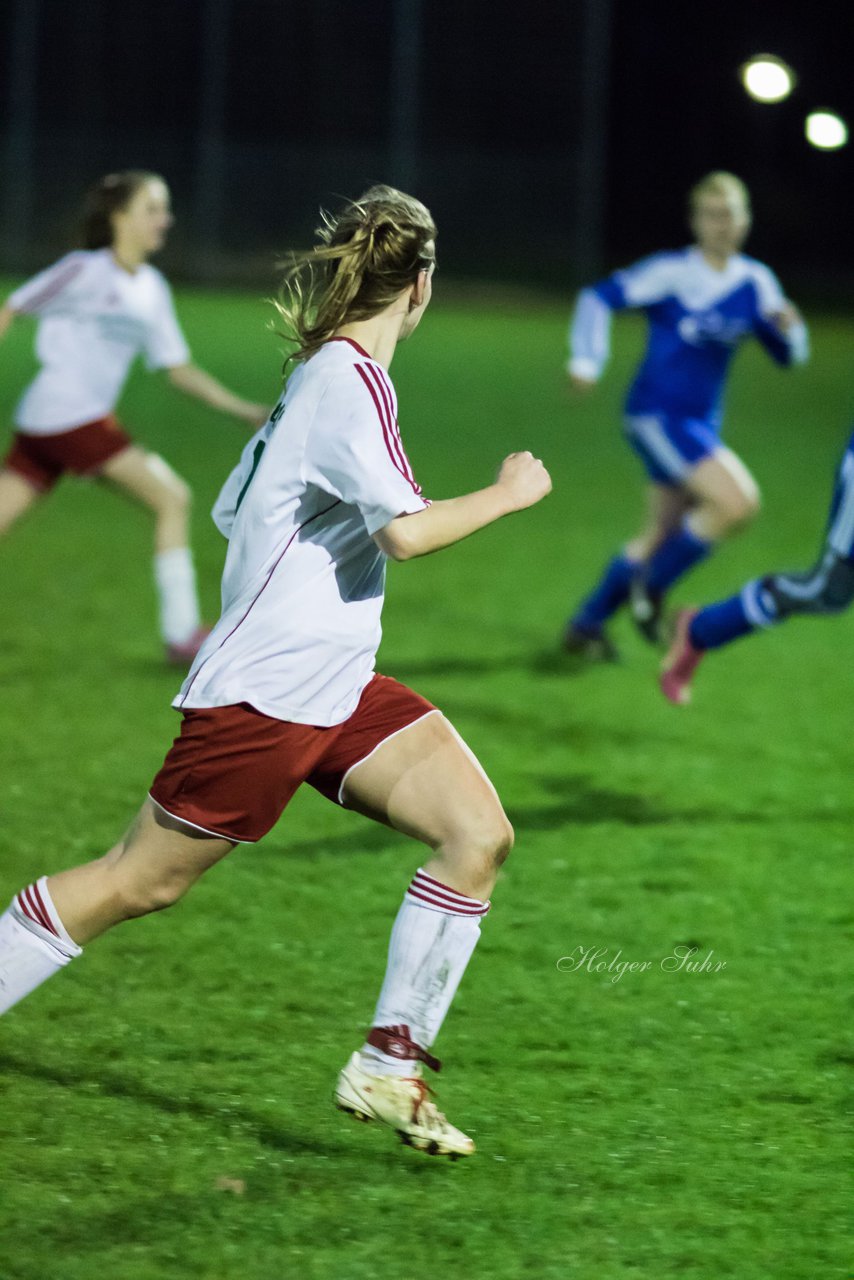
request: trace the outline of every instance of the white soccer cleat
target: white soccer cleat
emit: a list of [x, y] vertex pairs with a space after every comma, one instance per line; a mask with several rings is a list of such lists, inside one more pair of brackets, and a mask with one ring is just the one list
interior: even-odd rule
[[394, 1129], [404, 1143], [430, 1155], [446, 1155], [453, 1159], [473, 1154], [476, 1148], [472, 1139], [450, 1124], [430, 1099], [431, 1091], [419, 1074], [403, 1078], [397, 1076], [369, 1074], [360, 1066], [360, 1056], [357, 1050], [339, 1075], [335, 1095], [335, 1106], [363, 1122], [378, 1121]]

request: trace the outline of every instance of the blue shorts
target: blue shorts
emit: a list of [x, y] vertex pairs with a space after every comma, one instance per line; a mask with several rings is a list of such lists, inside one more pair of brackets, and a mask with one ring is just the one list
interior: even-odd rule
[[691, 471], [703, 460], [712, 455], [721, 444], [717, 428], [707, 420], [660, 414], [626, 415], [624, 429], [628, 442], [640, 458], [649, 476], [655, 483], [676, 486], [682, 485]]
[[836, 555], [846, 560], [854, 560], [854, 434], [852, 434], [836, 474], [834, 491], [829, 516], [826, 536], [828, 546]]

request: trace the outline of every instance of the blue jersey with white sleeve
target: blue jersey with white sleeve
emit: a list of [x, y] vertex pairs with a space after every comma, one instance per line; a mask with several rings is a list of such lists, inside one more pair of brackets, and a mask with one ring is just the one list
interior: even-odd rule
[[733, 353], [744, 339], [755, 336], [779, 365], [802, 364], [808, 357], [807, 328], [800, 322], [784, 333], [773, 318], [787, 303], [777, 278], [767, 266], [743, 254], [732, 255], [723, 271], [713, 268], [695, 245], [676, 251], [659, 253], [615, 273], [580, 293], [570, 331], [570, 373], [597, 380], [609, 356], [611, 314], [629, 308], [644, 310], [649, 324], [648, 344], [642, 361], [627, 395], [627, 414], [657, 414], [702, 420], [718, 428], [724, 384]]

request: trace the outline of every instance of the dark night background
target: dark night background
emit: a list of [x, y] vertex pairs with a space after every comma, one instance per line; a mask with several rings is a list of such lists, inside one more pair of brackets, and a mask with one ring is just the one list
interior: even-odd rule
[[[430, 205], [440, 226], [440, 261], [444, 272], [567, 287], [594, 271], [685, 240], [684, 201], [687, 187], [710, 168], [730, 168], [746, 179], [754, 195], [756, 225], [749, 247], [802, 289], [844, 300], [854, 279], [854, 245], [847, 219], [852, 146], [835, 153], [818, 153], [803, 139], [803, 117], [814, 107], [832, 108], [851, 121], [854, 9], [826, 4], [726, 0], [688, 5], [667, 0], [543, 0], [506, 10], [485, 2], [312, 0], [150, 0], [117, 5], [110, 0], [8, 0], [0, 11], [0, 38], [5, 59], [0, 267], [28, 271], [66, 246], [85, 184], [112, 167], [143, 166], [161, 170], [173, 187], [178, 222], [164, 260], [176, 276], [263, 280], [273, 253], [310, 234], [318, 205], [382, 179], [411, 187]], [[742, 89], [736, 70], [752, 53], [774, 52], [793, 65], [800, 79], [790, 100], [775, 106], [753, 103]]]

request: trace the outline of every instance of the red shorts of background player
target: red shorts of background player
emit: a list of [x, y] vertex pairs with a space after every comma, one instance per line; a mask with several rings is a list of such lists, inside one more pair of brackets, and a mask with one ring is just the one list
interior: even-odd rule
[[11, 448], [3, 463], [4, 467], [20, 475], [41, 491], [48, 492], [66, 471], [84, 475], [96, 473], [104, 463], [133, 443], [115, 417], [108, 415], [103, 418], [70, 430], [48, 435], [18, 433], [14, 435]]
[[247, 703], [219, 707], [185, 710], [181, 729], [151, 787], [150, 797], [165, 811], [206, 833], [242, 843], [256, 842], [272, 828], [301, 783], [306, 782], [335, 803], [343, 803], [343, 788], [347, 773], [397, 732], [438, 710], [428, 700], [393, 679], [376, 673], [364, 690], [356, 710], [348, 720], [333, 727], [319, 727], [283, 721], [264, 715]]

